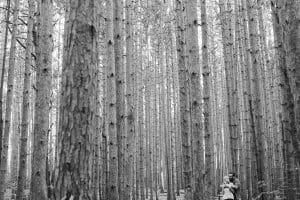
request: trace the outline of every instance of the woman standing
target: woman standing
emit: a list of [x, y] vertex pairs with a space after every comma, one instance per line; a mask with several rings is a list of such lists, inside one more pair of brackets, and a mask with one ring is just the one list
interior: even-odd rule
[[224, 182], [221, 186], [223, 195], [223, 200], [234, 200], [233, 188], [231, 187], [233, 187], [233, 183], [229, 181], [229, 177], [228, 176], [224, 176]]

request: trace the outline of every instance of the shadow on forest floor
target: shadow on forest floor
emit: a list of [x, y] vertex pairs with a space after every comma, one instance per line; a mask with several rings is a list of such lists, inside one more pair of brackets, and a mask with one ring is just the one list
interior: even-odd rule
[[[159, 199], [157, 200], [167, 200], [167, 192], [163, 192], [165, 193], [160, 193], [159, 195]], [[180, 190], [180, 196], [177, 196], [176, 194], [176, 200], [185, 200], [184, 197], [184, 190]], [[218, 196], [219, 197], [214, 197], [215, 200], [217, 200], [222, 199], [220, 195], [220, 197]], [[147, 199], [146, 197], [146, 200], [150, 200], [149, 196]], [[154, 199], [155, 200], [155, 196]]]
[[[163, 192], [165, 193], [160, 193], [159, 195], [159, 199], [157, 200], [167, 200], [167, 192]], [[176, 196], [176, 200], [184, 200], [184, 191], [182, 190], [180, 190], [180, 196]], [[149, 197], [145, 200], [150, 200], [150, 197]], [[155, 197], [154, 198], [155, 200]]]

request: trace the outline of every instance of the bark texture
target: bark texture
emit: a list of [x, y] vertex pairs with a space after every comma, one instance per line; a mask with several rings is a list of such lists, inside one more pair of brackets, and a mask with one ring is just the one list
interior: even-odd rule
[[46, 178], [47, 174], [47, 160], [48, 144], [49, 124], [50, 106], [52, 63], [52, 50], [53, 46], [52, 25], [52, 9], [53, 4], [52, 0], [38, 1], [38, 9], [37, 32], [37, 42], [36, 51], [37, 63], [36, 86], [36, 97], [34, 119], [33, 142], [32, 164], [31, 197], [34, 200], [44, 200], [48, 199]]
[[6, 182], [5, 184], [6, 179], [8, 160], [8, 148], [11, 129], [11, 122], [13, 106], [14, 83], [15, 75], [15, 70], [16, 48], [16, 40], [18, 28], [17, 26], [17, 22], [19, 15], [19, 7], [20, 3], [19, 0], [15, 0], [14, 2], [14, 6], [13, 11], [14, 11], [13, 18], [13, 25], [11, 35], [10, 53], [9, 60], [8, 70], [7, 87], [6, 103], [5, 118], [4, 124], [5, 124], [3, 135], [2, 142], [1, 158], [0, 169], [0, 198], [3, 198], [5, 192], [6, 186]]
[[28, 24], [27, 31], [26, 57], [25, 63], [24, 82], [22, 105], [21, 139], [20, 147], [19, 152], [19, 166], [20, 164], [19, 170], [18, 177], [17, 200], [21, 200], [23, 195], [26, 184], [27, 157], [28, 140], [29, 124], [29, 115], [30, 93], [31, 73], [31, 69], [32, 59], [31, 55], [33, 46], [32, 43], [32, 35], [34, 19], [33, 20], [34, 10], [34, 5], [35, 5], [33, 0], [28, 0], [29, 8], [29, 14], [27, 24]]
[[97, 31], [95, 23], [95, 0], [84, 1], [72, 0], [70, 3], [70, 10], [67, 14], [67, 23], [65, 29], [65, 44], [63, 66], [62, 91], [60, 113], [60, 126], [59, 130], [61, 135], [61, 150], [60, 154], [58, 179], [56, 185], [56, 199], [61, 199], [67, 195], [72, 195], [75, 200], [87, 200], [92, 198], [94, 192], [92, 183], [93, 173], [93, 141], [96, 128], [94, 124], [97, 112], [96, 99], [95, 95], [97, 88], [97, 79], [96, 75], [97, 57], [96, 46]]
[[114, 5], [114, 0], [108, 0], [106, 10], [107, 11], [106, 32], [107, 36], [106, 40], [107, 44], [107, 99], [106, 108], [107, 118], [106, 127], [108, 134], [108, 167], [109, 165], [108, 172], [107, 195], [109, 199], [114, 200], [119, 200], [118, 177], [118, 158], [117, 125], [116, 100], [116, 74], [115, 61], [114, 38], [113, 27], [114, 13], [113, 9]]

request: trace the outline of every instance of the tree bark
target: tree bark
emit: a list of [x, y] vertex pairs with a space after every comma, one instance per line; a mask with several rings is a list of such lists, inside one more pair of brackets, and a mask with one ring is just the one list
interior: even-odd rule
[[66, 17], [68, 21], [65, 27], [65, 44], [63, 66], [62, 91], [61, 100], [59, 129], [61, 136], [61, 149], [59, 161], [59, 168], [58, 179], [55, 187], [56, 199], [61, 199], [69, 194], [75, 199], [87, 200], [92, 198], [94, 191], [92, 186], [93, 172], [92, 164], [93, 164], [93, 141], [96, 128], [94, 124], [96, 117], [96, 91], [97, 79], [96, 74], [97, 60], [96, 41], [98, 32], [94, 23], [95, 17], [94, 12], [95, 1], [91, 0], [84, 2], [75, 0], [70, 2], [70, 9]]
[[6, 181], [8, 158], [8, 148], [10, 135], [12, 111], [13, 100], [14, 88], [15, 68], [16, 50], [16, 37], [18, 33], [16, 32], [18, 31], [17, 22], [19, 14], [19, 7], [20, 3], [19, 0], [15, 0], [14, 3], [13, 25], [12, 29], [11, 38], [10, 51], [8, 71], [7, 86], [6, 104], [5, 117], [5, 124], [2, 141], [1, 161], [0, 168], [0, 198], [4, 198], [5, 188], [6, 190], [6, 185], [5, 181]]
[[123, 41], [122, 43], [123, 38], [122, 25], [123, 11], [122, 13], [123, 7], [123, 1], [118, 0], [114, 0], [113, 5], [114, 23], [113, 21], [114, 27], [114, 44], [115, 60], [116, 82], [116, 98], [117, 128], [117, 137], [118, 159], [118, 179], [119, 177], [118, 186], [119, 194], [121, 199], [123, 199], [123, 189], [124, 191], [123, 182], [123, 167], [124, 169], [123, 160], [123, 141], [125, 126], [125, 81], [123, 61]]
[[283, 174], [284, 172], [284, 194], [288, 200], [295, 199], [295, 194], [292, 189], [293, 187], [293, 179], [294, 175], [292, 167], [293, 165], [293, 159], [295, 154], [291, 152], [296, 151], [293, 141], [296, 137], [296, 131], [297, 131], [295, 122], [294, 101], [291, 87], [290, 82], [290, 78], [288, 72], [288, 65], [287, 58], [289, 57], [287, 49], [288, 47], [285, 40], [288, 34], [287, 32], [286, 21], [287, 14], [286, 5], [286, 1], [279, 1], [271, 1], [274, 36], [277, 60], [277, 66], [279, 74], [279, 84], [281, 99], [282, 112], [281, 123], [282, 128], [281, 136], [283, 144], [282, 144], [284, 167]]
[[190, 111], [189, 106], [190, 108], [189, 91], [189, 84], [190, 80], [188, 74], [188, 70], [186, 65], [185, 44], [186, 46], [184, 34], [185, 32], [185, 28], [183, 22], [184, 12], [185, 8], [184, 1], [180, 0], [175, 0], [176, 10], [176, 43], [178, 64], [179, 86], [180, 111], [180, 125], [182, 141], [182, 155], [183, 177], [183, 187], [186, 193], [186, 199], [189, 200], [191, 199], [192, 185], [191, 153], [191, 145], [190, 141], [191, 137], [190, 123], [191, 123], [190, 115]]
[[37, 28], [37, 43], [36, 50], [37, 58], [36, 97], [34, 118], [33, 143], [32, 168], [31, 195], [33, 200], [44, 200], [48, 199], [46, 178], [47, 174], [46, 164], [48, 155], [47, 154], [48, 144], [49, 122], [50, 105], [52, 64], [52, 50], [53, 46], [52, 27], [52, 7], [53, 5], [51, 0], [44, 1], [40, 1], [38, 5], [39, 9], [39, 14]]
[[32, 51], [32, 34], [34, 19], [33, 20], [34, 14], [34, 0], [29, 0], [28, 2], [29, 10], [29, 14], [27, 24], [28, 25], [27, 30], [27, 36], [26, 53], [24, 81], [23, 82], [24, 86], [23, 90], [22, 109], [21, 136], [21, 140], [19, 152], [19, 167], [18, 180], [17, 197], [16, 195], [17, 200], [22, 200], [22, 196], [24, 192], [26, 184], [27, 156], [29, 124], [29, 117], [30, 91], [30, 87], [31, 67], [32, 59], [31, 55]]
[[[205, 191], [205, 195], [204, 195], [206, 199], [212, 199], [214, 192], [213, 190], [214, 186], [214, 180], [213, 176], [214, 170], [214, 151], [212, 147], [214, 146], [213, 139], [213, 133], [211, 129], [211, 118], [212, 120], [211, 111], [210, 92], [211, 88], [210, 87], [211, 83], [210, 76], [210, 68], [208, 60], [208, 34], [207, 21], [206, 4], [206, 0], [200, 0], [201, 10], [201, 14], [202, 48], [202, 60], [203, 92], [203, 98], [204, 106], [203, 110], [204, 122], [205, 144], [205, 183], [206, 187]], [[196, 185], [196, 191], [199, 190], [197, 187], [203, 187], [203, 185]], [[201, 194], [194, 199], [203, 198]], [[198, 182], [200, 182], [202, 177], [201, 173]], [[203, 154], [200, 148], [201, 157]], [[200, 159], [199, 162], [203, 162], [203, 159]]]
[[[229, 139], [230, 152], [229, 161], [228, 165], [230, 170], [237, 172], [237, 154], [238, 156], [237, 142], [235, 122], [235, 117], [234, 92], [234, 80], [232, 79], [233, 73], [234, 63], [234, 59], [233, 61], [234, 56], [232, 24], [232, 17], [230, 14], [231, 10], [231, 3], [227, 0], [228, 1], [223, 1], [220, 0], [219, 3], [221, 18], [223, 49], [224, 58], [225, 72], [226, 83], [227, 101], [227, 105], [228, 123], [229, 132], [230, 140]], [[226, 2], [227, 2], [227, 9], [226, 6]]]
[[115, 5], [113, 0], [109, 0], [106, 5], [107, 15], [106, 27], [107, 41], [106, 39], [107, 45], [107, 104], [107, 125], [106, 123], [108, 134], [108, 167], [109, 165], [108, 172], [108, 187], [107, 185], [108, 190], [107, 194], [109, 199], [114, 200], [119, 200], [118, 177], [118, 145], [117, 124], [116, 101], [116, 73], [115, 52], [114, 45], [115, 45], [113, 29], [114, 11], [113, 9]]
[[[3, 123], [4, 125], [3, 119], [4, 115], [3, 114], [3, 105], [4, 87], [5, 68], [6, 63], [7, 47], [8, 39], [9, 21], [10, 15], [11, 1], [9, 0], [7, 0], [7, 6], [6, 4], [7, 9], [5, 18], [6, 22], [4, 40], [4, 46], [3, 50], [2, 67], [1, 74], [0, 93], [0, 133], [0, 157], [2, 154], [3, 136], [3, 127], [4, 129]], [[1, 162], [2, 158], [1, 160], [0, 158], [0, 164]]]
[[257, 5], [256, 1], [250, 0], [252, 1], [246, 1], [247, 9], [250, 40], [250, 47], [251, 51], [250, 51], [252, 63], [252, 72], [253, 100], [254, 120], [255, 127], [253, 141], [255, 145], [253, 151], [256, 157], [257, 171], [257, 179], [259, 183], [259, 192], [261, 196], [261, 200], [263, 200], [266, 198], [265, 189], [266, 179], [265, 162], [264, 141], [265, 135], [264, 130], [262, 124], [262, 103], [260, 97], [262, 93], [261, 88], [259, 77], [259, 69], [262, 64], [262, 59], [260, 53], [259, 43], [258, 28], [257, 9]]
[[133, 176], [134, 170], [133, 172], [134, 165], [133, 167], [134, 153], [134, 147], [133, 142], [134, 144], [135, 126], [135, 121], [133, 96], [134, 94], [133, 90], [134, 78], [134, 72], [132, 58], [133, 58], [132, 51], [133, 46], [132, 35], [132, 4], [131, 0], [126, 0], [125, 11], [126, 9], [126, 23], [125, 27], [126, 35], [126, 130], [125, 161], [124, 165], [125, 169], [124, 170], [125, 175], [124, 182], [125, 180], [124, 200], [130, 200], [133, 186]]
[[299, 16], [300, 8], [300, 4], [299, 0], [287, 0], [286, 6], [286, 10], [288, 17], [287, 21], [282, 21], [282, 23], [286, 23], [287, 29], [288, 31], [285, 40], [286, 49], [287, 53], [287, 70], [289, 78], [291, 89], [293, 96], [294, 102], [295, 122], [297, 130], [297, 134], [292, 136], [292, 145], [296, 152], [295, 153], [296, 162], [300, 165], [300, 67], [299, 69], [300, 63], [300, 14]]

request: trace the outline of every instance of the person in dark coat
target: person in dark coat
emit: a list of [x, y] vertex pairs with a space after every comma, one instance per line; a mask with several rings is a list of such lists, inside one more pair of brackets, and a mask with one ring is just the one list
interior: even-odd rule
[[238, 178], [237, 178], [235, 173], [234, 172], [230, 172], [228, 176], [229, 176], [229, 180], [231, 184], [232, 183], [231, 189], [234, 196], [234, 200], [238, 200], [238, 195], [240, 187], [240, 182]]

